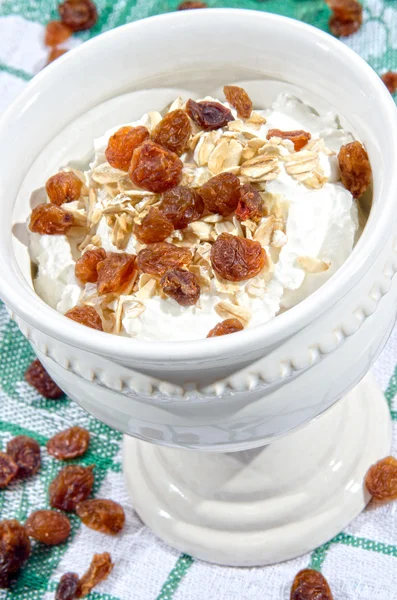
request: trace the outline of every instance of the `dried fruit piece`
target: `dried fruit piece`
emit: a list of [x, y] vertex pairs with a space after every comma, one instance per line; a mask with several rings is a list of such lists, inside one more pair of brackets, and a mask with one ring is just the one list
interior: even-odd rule
[[263, 215], [263, 202], [261, 196], [258, 191], [249, 184], [245, 184], [241, 186], [240, 193], [240, 198], [236, 210], [236, 217], [241, 221], [252, 220], [250, 221], [259, 222]]
[[16, 475], [18, 471], [18, 466], [11, 456], [5, 453], [0, 452], [0, 488], [3, 488], [9, 485], [9, 483], [13, 480]]
[[250, 117], [253, 107], [252, 102], [247, 93], [243, 88], [237, 86], [231, 85], [233, 86], [225, 86], [223, 88], [226, 99], [237, 111], [238, 116], [245, 119]]
[[32, 232], [36, 232], [40, 234], [55, 235], [65, 234], [72, 226], [74, 220], [72, 215], [63, 209], [51, 203], [43, 203], [34, 208], [31, 214], [29, 228]]
[[149, 132], [146, 127], [140, 126], [135, 127], [125, 126], [117, 130], [109, 139], [105, 154], [107, 160], [112, 167], [125, 171], [128, 171], [134, 150], [146, 140], [149, 138]]
[[55, 600], [74, 600], [77, 598], [77, 594], [79, 585], [79, 579], [78, 575], [74, 573], [69, 572], [62, 575], [56, 591]]
[[65, 203], [77, 200], [80, 198], [83, 182], [72, 172], [59, 172], [48, 179], [46, 183], [46, 191], [51, 203], [59, 206]]
[[62, 22], [70, 27], [75, 32], [89, 29], [96, 23], [98, 15], [97, 14], [97, 10], [95, 4], [90, 0], [65, 0], [58, 8], [61, 19]]
[[389, 72], [384, 73], [381, 77], [382, 80], [391, 94], [395, 93], [397, 90], [397, 72], [387, 71]]
[[182, 176], [183, 163], [176, 154], [151, 141], [144, 143], [134, 150], [131, 163], [129, 170], [129, 175], [134, 184], [139, 187], [155, 193], [161, 193], [176, 186], [180, 183]]
[[393, 500], [397, 499], [397, 459], [391, 456], [388, 456], [371, 466], [368, 471], [365, 478], [365, 485], [372, 497], [377, 500]]
[[76, 465], [70, 465], [62, 469], [51, 483], [49, 487], [50, 504], [53, 508], [57, 508], [69, 512], [74, 511], [78, 503], [84, 500], [90, 495], [94, 481], [93, 466], [87, 467]]
[[218, 102], [208, 101], [195, 102], [190, 98], [186, 104], [186, 109], [190, 117], [199, 127], [205, 131], [211, 131], [226, 126], [228, 122], [233, 121], [234, 118], [230, 110]]
[[71, 36], [72, 32], [71, 28], [59, 21], [51, 21], [46, 25], [45, 34], [45, 44], [50, 47], [54, 48], [65, 41]]
[[339, 165], [341, 176], [341, 180], [344, 186], [350, 191], [354, 198], [358, 199], [367, 189], [371, 181], [371, 168], [367, 152], [360, 142], [355, 141], [341, 147], [338, 156]]
[[297, 573], [294, 579], [291, 590], [290, 600], [334, 600], [331, 591], [327, 582], [323, 575], [318, 571], [311, 569], [304, 569]]
[[98, 264], [98, 275], [97, 288], [100, 295], [112, 293], [121, 294], [129, 286], [136, 275], [136, 256], [126, 253], [108, 253], [105, 259]]
[[210, 179], [202, 186], [198, 190], [201, 197], [207, 210], [214, 213], [218, 213], [224, 216], [229, 216], [236, 208], [240, 198], [240, 181], [238, 177], [231, 173], [222, 173]]
[[49, 52], [47, 60], [47, 65], [51, 63], [63, 55], [68, 52], [68, 50], [60, 48], [54, 48]]
[[202, 198], [195, 188], [191, 188], [184, 186], [178, 186], [164, 193], [160, 207], [161, 212], [173, 225], [174, 229], [184, 229], [190, 223], [200, 218], [204, 210], [204, 204]]
[[182, 306], [191, 306], [197, 303], [200, 296], [200, 288], [197, 277], [192, 273], [186, 270], [178, 268], [174, 268], [167, 271], [162, 277], [160, 283], [164, 293], [174, 299], [179, 304]]
[[138, 267], [142, 272], [161, 277], [168, 269], [185, 267], [189, 265], [192, 259], [192, 254], [187, 248], [181, 247], [165, 242], [161, 242], [150, 245], [139, 252], [137, 257]]
[[221, 336], [230, 334], [238, 331], [242, 331], [244, 328], [240, 321], [235, 318], [229, 318], [219, 323], [208, 333], [207, 338]]
[[62, 390], [52, 379], [39, 360], [35, 359], [25, 372], [25, 380], [31, 385], [43, 396], [48, 399], [57, 399], [63, 396], [65, 394]]
[[147, 244], [164, 241], [172, 232], [174, 228], [170, 220], [157, 208], [151, 208], [140, 224], [134, 226], [134, 232], [138, 240], [143, 244]]
[[109, 553], [106, 552], [101, 554], [95, 554], [88, 570], [80, 579], [77, 595], [78, 598], [87, 596], [95, 586], [107, 579], [114, 566]]
[[41, 465], [41, 458], [40, 447], [37, 441], [30, 437], [23, 435], [19, 435], [10, 440], [7, 444], [7, 453], [15, 462], [18, 466], [18, 477], [25, 478], [34, 475], [39, 469]]
[[62, 513], [51, 510], [37, 510], [30, 515], [25, 523], [25, 527], [28, 535], [41, 543], [51, 546], [63, 543], [68, 537], [70, 533], [71, 527], [69, 519]]
[[98, 279], [98, 274], [97, 267], [99, 263], [106, 258], [106, 251], [102, 248], [96, 248], [91, 250], [87, 250], [77, 261], [75, 267], [75, 274], [78, 279], [84, 284], [88, 282], [92, 283], [96, 283]]
[[191, 124], [189, 118], [184, 110], [178, 109], [166, 114], [162, 120], [158, 124], [155, 128], [152, 134], [152, 140], [156, 143], [175, 153], [179, 156], [186, 150], [192, 131]]
[[329, 26], [332, 34], [338, 37], [346, 37], [356, 32], [361, 26], [363, 9], [361, 4], [356, 0], [327, 0], [327, 3], [333, 12], [329, 21]]
[[266, 261], [266, 254], [260, 243], [251, 240], [226, 233], [222, 233], [212, 246], [210, 255], [212, 268], [219, 276], [229, 281], [242, 281], [256, 276], [264, 268]]
[[78, 426], [74, 426], [58, 433], [49, 440], [46, 445], [48, 453], [58, 459], [62, 460], [66, 460], [82, 456], [87, 450], [90, 439], [90, 435], [87, 430]]
[[125, 514], [121, 505], [111, 500], [103, 499], [88, 499], [78, 504], [75, 511], [81, 520], [87, 527], [105, 534], [111, 535], [115, 535], [120, 532], [124, 525], [125, 519]]
[[24, 527], [16, 520], [5, 520], [0, 522], [0, 587], [9, 587], [11, 579], [23, 565], [30, 555], [31, 551], [31, 546], [29, 538]]
[[76, 306], [69, 310], [65, 313], [65, 317], [66, 317], [76, 322], [96, 330], [103, 331], [103, 328], [101, 319], [94, 307], [89, 306], [85, 305]]
[[308, 142], [311, 138], [311, 134], [303, 130], [284, 131], [277, 129], [270, 129], [265, 137], [269, 140], [273, 137], [278, 137], [284, 139], [288, 139], [292, 141], [296, 152], [303, 148]]
[[208, 8], [208, 5], [204, 2], [203, 2], [196, 0], [186, 0], [186, 1], [179, 4], [178, 9], [179, 10], [186, 10], [195, 9]]

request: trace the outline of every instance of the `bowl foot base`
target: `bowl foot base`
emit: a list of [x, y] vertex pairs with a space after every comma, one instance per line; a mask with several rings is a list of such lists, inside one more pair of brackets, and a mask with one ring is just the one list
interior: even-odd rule
[[160, 447], [128, 437], [124, 437], [124, 472], [135, 509], [147, 526], [168, 544], [199, 559], [224, 565], [249, 566], [272, 564], [304, 554], [335, 536], [366, 506], [369, 497], [363, 486], [363, 478], [369, 466], [380, 458], [389, 454], [391, 442], [391, 424], [389, 411], [383, 394], [369, 374], [355, 389], [325, 413], [306, 426], [265, 447], [233, 453], [211, 453]]

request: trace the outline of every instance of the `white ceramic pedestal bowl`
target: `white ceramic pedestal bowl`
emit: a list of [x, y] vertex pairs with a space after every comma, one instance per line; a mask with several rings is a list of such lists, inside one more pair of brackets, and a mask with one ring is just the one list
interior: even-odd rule
[[[268, 14], [238, 10], [200, 10], [171, 14], [134, 23], [103, 35], [64, 56], [37, 76], [4, 116], [0, 124], [0, 273], [1, 295], [51, 375], [72, 398], [104, 422], [128, 434], [125, 444], [125, 469], [134, 504], [144, 520], [170, 544], [207, 560], [238, 565], [266, 564], [295, 556], [332, 537], [365, 506], [368, 499], [361, 482], [369, 464], [390, 451], [390, 423], [384, 399], [372, 381], [366, 379], [354, 390], [382, 348], [394, 324], [397, 302], [396, 192], [397, 188], [397, 111], [381, 80], [359, 57], [335, 39], [302, 23]], [[25, 238], [30, 195], [66, 161], [90, 156], [93, 138], [112, 126], [138, 117], [147, 110], [162, 109], [182, 87], [182, 95], [205, 95], [219, 86], [244, 79], [250, 81], [247, 88], [258, 106], [265, 104], [276, 88], [287, 85], [316, 107], [330, 106], [366, 145], [373, 169], [373, 206], [367, 225], [349, 260], [326, 284], [305, 301], [267, 324], [229, 336], [185, 342], [145, 342], [103, 334], [72, 322], [45, 305], [33, 290]], [[281, 439], [277, 438], [323, 414], [315, 422]], [[175, 448], [156, 447], [132, 437]], [[261, 450], [247, 450], [271, 443]]]

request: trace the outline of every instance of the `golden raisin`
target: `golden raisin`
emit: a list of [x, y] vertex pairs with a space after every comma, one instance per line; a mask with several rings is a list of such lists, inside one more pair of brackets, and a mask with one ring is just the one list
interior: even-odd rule
[[143, 244], [147, 244], [164, 241], [172, 232], [174, 228], [170, 220], [157, 208], [152, 207], [139, 225], [135, 225], [134, 232], [138, 240]]
[[236, 208], [240, 198], [240, 181], [238, 177], [231, 173], [222, 173], [213, 177], [200, 187], [198, 191], [204, 203], [206, 209], [211, 212], [220, 214], [224, 216], [229, 216]]
[[192, 259], [192, 254], [187, 248], [181, 247], [165, 242], [161, 242], [150, 245], [139, 252], [137, 257], [138, 267], [142, 272], [161, 277], [168, 269], [187, 267], [190, 263]]
[[10, 440], [7, 444], [7, 454], [14, 460], [18, 467], [18, 477], [25, 478], [36, 474], [41, 465], [41, 458], [40, 447], [37, 441], [30, 437], [23, 435], [19, 435]]
[[0, 488], [7, 487], [12, 480], [13, 480], [16, 475], [18, 471], [18, 466], [12, 457], [5, 453], [0, 452]]
[[337, 37], [346, 37], [356, 32], [361, 26], [363, 18], [363, 9], [361, 4], [356, 0], [327, 0], [327, 4], [331, 8], [332, 12], [329, 22], [331, 33]]
[[208, 8], [208, 5], [204, 2], [203, 2], [196, 0], [187, 0], [179, 4], [178, 9], [179, 10], [186, 10], [195, 9]]
[[134, 150], [131, 163], [129, 170], [129, 176], [134, 184], [143, 189], [156, 193], [161, 193], [178, 185], [182, 177], [183, 164], [176, 154], [151, 141], [147, 141]]
[[136, 265], [136, 256], [126, 253], [108, 253], [105, 259], [98, 264], [98, 274], [97, 289], [99, 294], [102, 295], [111, 293], [120, 294], [128, 288], [134, 280], [137, 272]]
[[302, 569], [295, 577], [291, 589], [290, 600], [334, 600], [331, 591], [327, 582], [323, 575], [318, 571], [311, 569]]
[[149, 133], [146, 127], [140, 126], [135, 127], [125, 126], [117, 130], [109, 139], [105, 154], [107, 160], [112, 167], [125, 171], [128, 171], [134, 150], [146, 140], [149, 138]]
[[283, 131], [278, 129], [270, 129], [265, 137], [269, 140], [273, 137], [278, 137], [284, 139], [288, 139], [292, 141], [294, 145], [294, 150], [297, 151], [301, 150], [308, 142], [311, 138], [311, 134], [302, 130], [287, 131]]
[[367, 189], [370, 184], [372, 172], [367, 152], [360, 142], [355, 141], [341, 147], [338, 156], [339, 165], [341, 176], [341, 180], [346, 189], [350, 191], [354, 198], [358, 199]]
[[87, 450], [90, 439], [90, 435], [87, 430], [78, 426], [74, 426], [58, 433], [49, 440], [46, 445], [48, 453], [58, 459], [62, 460], [66, 460], [82, 456]]
[[125, 519], [125, 514], [121, 505], [111, 500], [103, 499], [88, 499], [79, 503], [76, 508], [76, 512], [81, 520], [87, 527], [105, 534], [111, 535], [115, 535], [120, 532], [124, 525]]
[[68, 52], [68, 50], [61, 48], [54, 48], [49, 52], [47, 60], [47, 65], [53, 62], [57, 59], [63, 55]]
[[204, 210], [204, 204], [200, 195], [196, 189], [183, 186], [178, 186], [164, 193], [160, 207], [161, 212], [173, 225], [174, 229], [183, 229], [188, 226], [191, 222], [197, 220], [201, 217]]
[[28, 535], [41, 543], [51, 546], [63, 543], [68, 537], [70, 533], [71, 527], [69, 519], [63, 514], [59, 512], [51, 510], [37, 510], [30, 515], [25, 523], [25, 527]]
[[244, 330], [244, 328], [240, 321], [235, 318], [231, 318], [225, 320], [218, 324], [208, 333], [207, 338], [221, 336]]
[[214, 271], [221, 277], [230, 281], [242, 281], [254, 277], [259, 274], [265, 265], [266, 261], [266, 254], [259, 242], [254, 241], [226, 233], [222, 233], [216, 240], [211, 249], [211, 264]]
[[175, 153], [179, 156], [186, 150], [192, 131], [192, 130], [189, 118], [184, 110], [179, 109], [168, 113], [164, 117], [155, 128], [152, 134], [152, 140], [156, 143]]
[[78, 279], [84, 284], [88, 282], [92, 283], [96, 283], [98, 279], [98, 274], [97, 269], [98, 263], [106, 258], [106, 251], [102, 248], [96, 248], [91, 250], [87, 250], [77, 261], [75, 267], [75, 274]]
[[60, 207], [50, 203], [39, 204], [39, 205], [33, 209], [30, 218], [29, 229], [32, 231], [40, 234], [55, 235], [65, 234], [72, 227], [74, 219], [72, 215]]
[[46, 25], [45, 34], [45, 44], [50, 47], [54, 48], [68, 39], [72, 35], [72, 31], [70, 27], [59, 21], [51, 21]]
[[95, 4], [90, 0], [65, 0], [58, 8], [61, 19], [62, 22], [70, 27], [75, 32], [89, 29], [96, 23], [98, 15], [97, 14], [97, 10]]
[[81, 180], [72, 172], [59, 172], [47, 180], [46, 185], [46, 191], [51, 203], [58, 206], [79, 199], [80, 197], [83, 184]]
[[65, 394], [62, 390], [52, 379], [38, 359], [35, 359], [25, 372], [25, 380], [39, 392], [43, 396], [48, 399], [57, 399], [63, 396]]
[[13, 519], [11, 520], [5, 520], [0, 522], [0, 587], [9, 587], [12, 577], [16, 574], [26, 561], [30, 555], [31, 551], [31, 546], [29, 538], [24, 527], [17, 521]]
[[77, 594], [79, 585], [79, 579], [78, 575], [74, 573], [69, 572], [62, 575], [56, 591], [55, 600], [74, 600], [77, 598]]
[[195, 102], [190, 98], [186, 104], [186, 109], [190, 117], [196, 124], [200, 128], [205, 131], [211, 131], [226, 126], [228, 122], [234, 120], [234, 118], [230, 110], [218, 102], [208, 101]]
[[397, 72], [387, 71], [389, 72], [384, 73], [381, 77], [382, 80], [391, 94], [395, 93], [397, 90]]
[[246, 119], [250, 117], [253, 108], [252, 102], [247, 93], [243, 88], [237, 86], [231, 85], [233, 86], [224, 86], [224, 92], [227, 102], [233, 106], [236, 109], [238, 117]]
[[80, 579], [77, 593], [77, 597], [80, 598], [87, 596], [95, 586], [107, 579], [113, 568], [113, 564], [109, 553], [106, 552], [101, 554], [95, 554], [88, 570]]
[[76, 465], [71, 465], [63, 468], [50, 484], [49, 489], [50, 504], [53, 508], [57, 508], [69, 512], [74, 511], [78, 503], [84, 500], [90, 495], [94, 481], [93, 466], [87, 467]]
[[162, 277], [160, 283], [164, 293], [175, 300], [179, 304], [182, 306], [190, 306], [196, 304], [200, 296], [200, 287], [196, 276], [188, 271], [180, 268], [174, 268], [167, 271]]
[[241, 221], [251, 220], [255, 222], [259, 222], [263, 215], [263, 202], [260, 193], [249, 184], [245, 184], [241, 186], [240, 192], [240, 196], [236, 210], [236, 217]]
[[372, 497], [377, 500], [397, 500], [397, 459], [391, 456], [388, 456], [371, 466], [368, 471], [365, 478], [365, 485]]
[[76, 306], [69, 310], [65, 313], [65, 317], [66, 317], [76, 322], [96, 330], [103, 331], [103, 328], [101, 319], [94, 307], [89, 306], [85, 305]]

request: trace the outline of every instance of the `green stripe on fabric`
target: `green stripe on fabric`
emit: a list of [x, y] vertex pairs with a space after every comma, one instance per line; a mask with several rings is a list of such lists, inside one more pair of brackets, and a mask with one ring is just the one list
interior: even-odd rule
[[392, 405], [392, 402], [397, 392], [397, 367], [396, 367], [393, 374], [390, 379], [389, 383], [385, 392], [385, 397], [389, 406], [390, 409]]
[[313, 551], [310, 558], [309, 568], [321, 571], [328, 551], [331, 546], [334, 542], [334, 540], [332, 540], [324, 544]]
[[164, 584], [161, 589], [160, 593], [155, 600], [172, 600], [176, 591], [178, 588], [181, 581], [186, 574], [193, 563], [194, 559], [188, 555], [184, 554], [177, 559], [174, 568], [170, 572]]
[[376, 541], [364, 538], [352, 536], [344, 533], [340, 533], [333, 541], [336, 543], [341, 543], [344, 545], [362, 549], [378, 553], [387, 556], [392, 556], [397, 558], [397, 546]]
[[0, 72], [5, 72], [9, 74], [19, 78], [25, 81], [30, 81], [32, 78], [34, 76], [20, 69], [15, 68], [4, 63], [0, 62]]

